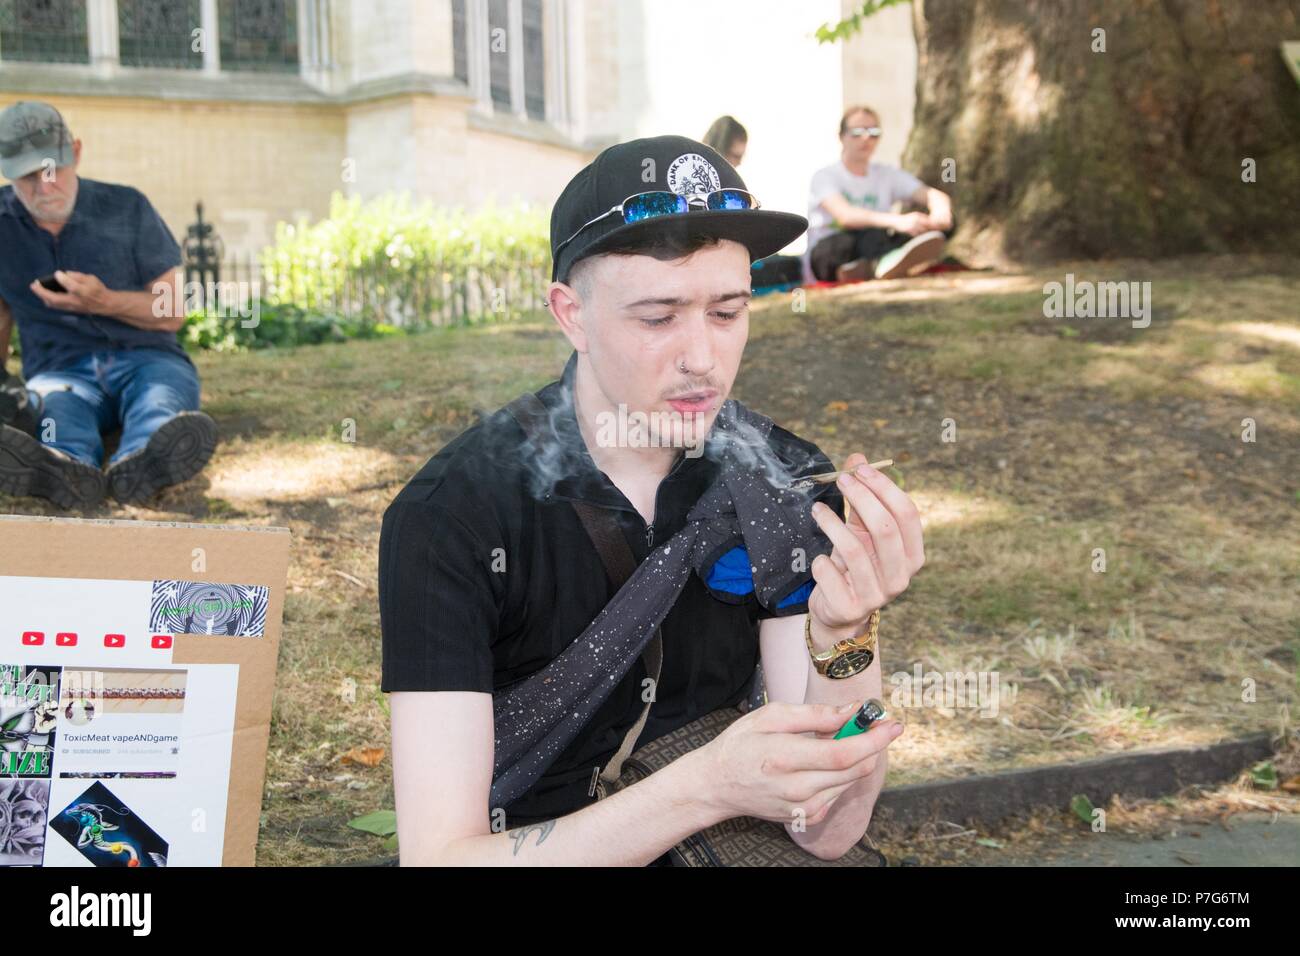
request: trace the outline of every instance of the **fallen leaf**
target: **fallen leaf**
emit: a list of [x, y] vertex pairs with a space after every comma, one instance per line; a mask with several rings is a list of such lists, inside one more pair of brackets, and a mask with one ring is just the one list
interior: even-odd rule
[[873, 419], [873, 425], [878, 429], [883, 429], [887, 425], [889, 420], [885, 419]]
[[347, 826], [366, 832], [384, 836], [396, 833], [396, 815], [394, 810], [380, 810], [349, 820]]
[[366, 584], [354, 576], [340, 570], [335, 569], [331, 569], [331, 573], [347, 581], [364, 590], [371, 590]]
[[848, 405], [847, 401], [837, 400], [826, 403], [825, 410], [828, 412], [846, 412], [848, 409]]
[[1277, 771], [1271, 761], [1261, 761], [1252, 767], [1250, 772], [1252, 781], [1257, 788], [1264, 789], [1276, 789], [1278, 785]]
[[382, 761], [387, 751], [384, 747], [357, 747], [350, 750], [341, 756], [340, 762], [346, 764], [358, 764], [369, 767], [375, 767]]
[[1090, 824], [1093, 822], [1093, 816], [1094, 806], [1085, 794], [1076, 794], [1071, 800], [1069, 804], [1070, 809], [1084, 822]]

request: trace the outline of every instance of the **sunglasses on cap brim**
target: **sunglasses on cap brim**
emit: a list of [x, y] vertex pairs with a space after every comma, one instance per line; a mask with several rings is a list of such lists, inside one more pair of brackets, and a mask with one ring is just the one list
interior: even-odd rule
[[859, 127], [852, 127], [846, 130], [847, 134], [854, 138], [860, 138], [865, 135], [873, 138], [879, 138], [882, 134], [881, 128], [876, 126], [866, 127], [857, 126]]
[[587, 228], [604, 219], [621, 213], [625, 224], [666, 216], [686, 214], [695, 204], [708, 211], [755, 210], [761, 208], [759, 200], [745, 189], [725, 188], [707, 193], [688, 196], [668, 191], [650, 191], [630, 196], [606, 212], [585, 223], [572, 235], [557, 246], [553, 255], [557, 258], [561, 250], [575, 239]]
[[49, 126], [38, 130], [28, 132], [17, 138], [0, 140], [0, 157], [10, 158], [30, 149], [43, 149], [55, 146], [62, 146], [65, 140], [65, 132], [63, 126]]

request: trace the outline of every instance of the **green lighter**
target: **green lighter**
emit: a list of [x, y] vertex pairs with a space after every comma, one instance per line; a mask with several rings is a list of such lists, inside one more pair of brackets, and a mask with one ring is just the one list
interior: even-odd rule
[[833, 739], [842, 739], [866, 732], [877, 722], [885, 718], [887, 714], [885, 707], [878, 699], [871, 698], [867, 700], [857, 712], [840, 730]]

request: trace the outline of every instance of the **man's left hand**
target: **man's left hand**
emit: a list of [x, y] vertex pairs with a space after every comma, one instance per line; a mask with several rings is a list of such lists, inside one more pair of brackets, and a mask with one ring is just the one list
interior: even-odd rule
[[811, 568], [816, 585], [808, 604], [814, 642], [823, 651], [838, 641], [856, 636], [864, 630], [871, 614], [902, 593], [925, 562], [919, 511], [909, 497], [881, 472], [869, 466], [866, 456], [855, 452], [843, 466], [853, 473], [839, 479], [838, 485], [853, 511], [847, 523], [820, 501], [813, 509], [814, 519], [833, 544], [832, 554], [817, 556]]
[[62, 293], [52, 292], [41, 285], [39, 281], [33, 281], [29, 288], [49, 307], [60, 311], [93, 314], [111, 314], [112, 293], [99, 278], [93, 275], [72, 271], [58, 270], [53, 274], [67, 292]]

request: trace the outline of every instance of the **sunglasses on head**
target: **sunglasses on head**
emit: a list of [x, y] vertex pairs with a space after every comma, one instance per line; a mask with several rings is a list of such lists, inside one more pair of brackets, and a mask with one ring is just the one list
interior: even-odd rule
[[690, 211], [692, 204], [697, 204], [710, 211], [720, 211], [757, 209], [761, 207], [759, 200], [745, 189], [725, 188], [707, 193], [688, 196], [668, 191], [653, 191], [636, 194], [627, 198], [621, 203], [584, 224], [572, 235], [556, 247], [555, 256], [584, 230], [590, 226], [610, 216], [621, 213], [625, 224], [663, 216], [683, 214]]
[[858, 127], [852, 127], [846, 130], [847, 134], [854, 138], [860, 138], [865, 135], [873, 138], [879, 138], [882, 134], [881, 128], [876, 126], [866, 127], [856, 126]]
[[7, 158], [13, 157], [30, 148], [43, 149], [55, 146], [62, 146], [65, 138], [63, 126], [53, 125], [28, 132], [17, 138], [0, 140], [0, 156]]

